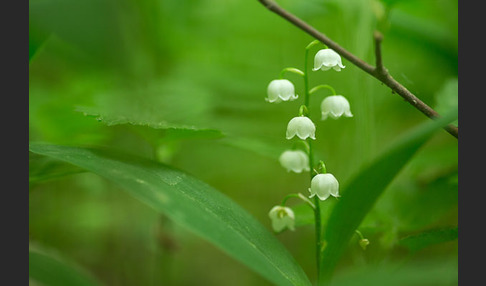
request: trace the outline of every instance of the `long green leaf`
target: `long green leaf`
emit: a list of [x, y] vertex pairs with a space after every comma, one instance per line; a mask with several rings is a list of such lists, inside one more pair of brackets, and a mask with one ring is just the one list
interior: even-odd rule
[[325, 281], [329, 280], [339, 259], [345, 250], [349, 240], [363, 219], [386, 188], [399, 172], [418, 150], [428, 139], [434, 132], [453, 120], [457, 117], [457, 111], [455, 111], [435, 121], [429, 121], [410, 133], [407, 134], [387, 151], [383, 153], [349, 181], [342, 191], [342, 196], [333, 209], [324, 231], [324, 241], [325, 248], [322, 254], [322, 260], [320, 272]]
[[67, 285], [72, 286], [99, 286], [101, 284], [93, 278], [85, 271], [78, 266], [57, 255], [48, 254], [43, 251], [39, 251], [31, 248], [29, 251], [29, 278], [46, 286], [63, 286]]
[[302, 269], [282, 244], [277, 240], [275, 236], [246, 211], [233, 201], [203, 182], [183, 172], [157, 162], [100, 149], [71, 147], [37, 143], [30, 143], [30, 151], [71, 163], [100, 175], [122, 186], [128, 193], [155, 209], [165, 214], [175, 222], [183, 226], [211, 242], [231, 256], [238, 260], [270, 281], [278, 285], [307, 285], [311, 284]]
[[33, 185], [37, 183], [44, 182], [61, 178], [68, 175], [86, 172], [86, 170], [65, 162], [60, 161], [49, 157], [41, 156], [36, 154], [30, 153], [29, 156], [29, 185]]

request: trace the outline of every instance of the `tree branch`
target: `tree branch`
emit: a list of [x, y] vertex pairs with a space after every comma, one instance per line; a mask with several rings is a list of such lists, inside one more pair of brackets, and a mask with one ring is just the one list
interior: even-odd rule
[[374, 32], [375, 48], [375, 58], [376, 64], [375, 72], [377, 73], [386, 74], [387, 72], [384, 67], [383, 65], [381, 53], [381, 42], [383, 38], [382, 34], [377, 31]]
[[[265, 7], [293, 24], [310, 35], [338, 53], [353, 64], [377, 79], [386, 85], [417, 109], [430, 118], [435, 119], [441, 116], [433, 109], [419, 99], [391, 76], [383, 65], [381, 54], [381, 47], [382, 35], [376, 31], [374, 35], [375, 44], [376, 67], [372, 66], [348, 51], [308, 24], [282, 8], [272, 0], [257, 0]], [[458, 127], [450, 124], [444, 127], [444, 129], [453, 136], [458, 138]]]

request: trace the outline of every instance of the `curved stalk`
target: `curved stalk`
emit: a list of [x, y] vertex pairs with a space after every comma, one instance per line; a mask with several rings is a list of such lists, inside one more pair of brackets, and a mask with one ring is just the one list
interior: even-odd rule
[[[319, 284], [320, 278], [321, 246], [321, 220], [320, 203], [319, 199], [316, 195], [314, 198], [315, 209], [314, 207], [315, 223], [316, 254], [317, 274], [317, 279]], [[305, 50], [304, 65], [304, 83], [305, 95], [304, 104], [307, 108], [308, 112], [307, 116], [310, 116], [310, 107], [309, 109], [310, 99], [309, 85], [308, 74], [308, 53], [310, 48], [315, 45], [315, 40], [307, 46]], [[312, 181], [312, 179], [315, 175], [314, 171], [314, 160], [312, 144], [312, 139], [308, 138], [307, 140], [309, 148], [308, 157], [309, 157], [310, 181]]]

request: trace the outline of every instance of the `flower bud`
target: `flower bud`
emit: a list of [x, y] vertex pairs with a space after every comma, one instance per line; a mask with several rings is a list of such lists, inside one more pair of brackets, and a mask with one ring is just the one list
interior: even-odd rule
[[359, 240], [359, 244], [363, 250], [366, 250], [366, 248], [370, 243], [368, 239], [364, 238]]

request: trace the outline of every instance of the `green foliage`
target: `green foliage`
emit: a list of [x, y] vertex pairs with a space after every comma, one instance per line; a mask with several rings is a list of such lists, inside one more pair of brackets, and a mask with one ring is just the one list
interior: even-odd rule
[[351, 237], [373, 205], [389, 184], [403, 167], [423, 144], [430, 138], [433, 132], [447, 124], [457, 117], [457, 112], [453, 112], [435, 122], [427, 122], [422, 126], [410, 134], [405, 135], [402, 139], [367, 166], [352, 179], [347, 183], [342, 192], [342, 197], [335, 206], [328, 220], [324, 233], [324, 239], [325, 247], [323, 252], [322, 261], [323, 268], [321, 270], [324, 276], [329, 280], [339, 259], [347, 246], [347, 244]]
[[[36, 142], [84, 147], [64, 150], [110, 150], [86, 155], [107, 159], [114, 150], [146, 158], [161, 169], [168, 165], [191, 174], [232, 199], [231, 205], [255, 218], [250, 219], [268, 238], [271, 227], [267, 212], [288, 193], [308, 194], [308, 173], [288, 173], [278, 163], [278, 156], [297, 142], [285, 140], [285, 125], [297, 112], [300, 102], [270, 104], [264, 101], [267, 86], [286, 65], [302, 69], [303, 50], [312, 38], [254, 1], [186, 0], [182, 1], [130, 0], [112, 1], [34, 0], [29, 2], [29, 140]], [[314, 157], [322, 160], [343, 186], [341, 199], [322, 202], [322, 223], [336, 232], [324, 232], [339, 253], [329, 254], [335, 264], [333, 284], [345, 285], [455, 285], [457, 280], [457, 243], [452, 232], [457, 223], [458, 179], [457, 140], [441, 130], [417, 150], [419, 144], [402, 151], [382, 152], [404, 135], [402, 143], [417, 139], [413, 133], [405, 133], [428, 119], [389, 89], [344, 59], [342, 72], [313, 72], [309, 75], [310, 87], [328, 83], [349, 100], [354, 117], [346, 120], [319, 120], [319, 106], [328, 91], [319, 91], [312, 95], [310, 112], [317, 128]], [[78, 166], [31, 152], [29, 156], [29, 239], [58, 251], [76, 262], [107, 285], [229, 285], [274, 285], [232, 258], [242, 254], [227, 241], [204, 233], [203, 225], [191, 228], [211, 237], [222, 251], [167, 218], [155, 198], [146, 204], [132, 199], [141, 185], [132, 179], [134, 188], [120, 193], [118, 186]], [[382, 47], [384, 65], [393, 77], [442, 115], [457, 109], [458, 37], [458, 0], [345, 0], [309, 1], [277, 0], [279, 4], [367, 62], [374, 64], [373, 31], [380, 30], [384, 36]], [[312, 209], [292, 199], [288, 204], [295, 212], [297, 229], [276, 234], [282, 246], [272, 246], [285, 252], [274, 257], [292, 256], [311, 282], [316, 280]], [[356, 226], [370, 241], [367, 251], [361, 251], [352, 232]], [[303, 82], [299, 76], [289, 73], [285, 76], [295, 84], [296, 93], [303, 97]], [[365, 171], [371, 161], [379, 165], [372, 174]], [[104, 169], [94, 160], [99, 172], [114, 172], [118, 169]], [[179, 221], [186, 222], [179, 213], [169, 213]], [[169, 173], [182, 178], [180, 172], [168, 167]], [[259, 236], [247, 239], [262, 244]], [[280, 273], [274, 279], [287, 281]], [[202, 214], [198, 221], [211, 219]], [[364, 203], [352, 208], [362, 198]], [[240, 236], [239, 243], [248, 246]]]
[[34, 184], [47, 181], [54, 180], [67, 175], [75, 174], [85, 172], [85, 170], [81, 168], [47, 157], [29, 153], [29, 184]]
[[79, 266], [57, 254], [49, 253], [50, 252], [36, 247], [31, 247], [29, 250], [29, 279], [37, 283], [41, 283], [41, 285], [60, 286], [66, 285], [79, 286], [100, 286], [101, 284], [83, 269], [82, 270]]
[[311, 285], [304, 272], [281, 244], [262, 225], [243, 209], [231, 200], [204, 183], [182, 172], [159, 163], [121, 154], [115, 154], [106, 150], [89, 149], [30, 143], [30, 150], [35, 153], [52, 157], [81, 167], [98, 174], [122, 186], [133, 196], [160, 212], [164, 213], [175, 222], [191, 230], [197, 234], [213, 243], [220, 248], [269, 280], [279, 285]]

